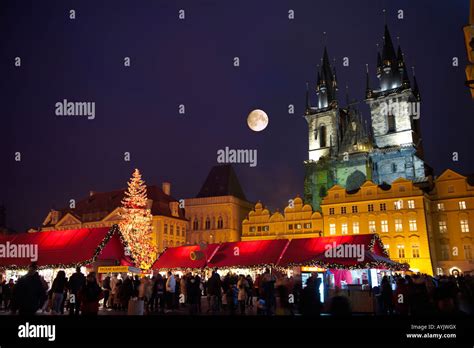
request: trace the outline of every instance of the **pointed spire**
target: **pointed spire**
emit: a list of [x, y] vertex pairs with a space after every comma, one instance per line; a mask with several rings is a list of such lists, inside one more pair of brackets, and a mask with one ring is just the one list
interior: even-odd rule
[[310, 109], [311, 108], [309, 94], [309, 84], [310, 83], [306, 82], [306, 114], [308, 114], [308, 112]]
[[335, 66], [333, 66], [333, 86], [335, 89], [336, 91], [338, 88], [337, 83], [337, 79], [336, 70]]
[[420, 94], [418, 85], [415, 74], [415, 67], [412, 67], [413, 75], [413, 83], [414, 81], [413, 93], [418, 102], [419, 101], [421, 100], [421, 96]]
[[372, 89], [370, 88], [370, 84], [369, 71], [368, 64], [366, 64], [366, 98], [369, 99], [372, 97]]
[[396, 59], [395, 52], [393, 44], [389, 30], [387, 25], [385, 25], [384, 36], [383, 54], [382, 57], [384, 65], [387, 61], [393, 61]]

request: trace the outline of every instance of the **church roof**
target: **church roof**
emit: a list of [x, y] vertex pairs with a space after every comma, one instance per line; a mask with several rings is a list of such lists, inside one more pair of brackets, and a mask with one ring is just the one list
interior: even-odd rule
[[225, 165], [219, 165], [212, 167], [204, 183], [196, 197], [197, 198], [209, 197], [224, 196], [233, 196], [243, 200], [247, 200], [232, 165], [229, 164]]

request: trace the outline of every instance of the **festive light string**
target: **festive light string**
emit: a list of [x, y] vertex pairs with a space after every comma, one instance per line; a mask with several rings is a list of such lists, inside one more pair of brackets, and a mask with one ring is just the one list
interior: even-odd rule
[[[107, 233], [103, 239], [95, 250], [93, 255], [91, 258], [81, 262], [71, 263], [65, 263], [51, 264], [41, 265], [37, 268], [41, 270], [46, 269], [62, 269], [80, 267], [94, 263], [104, 248], [115, 233], [117, 233], [124, 247], [124, 248], [128, 247], [128, 243], [123, 237], [118, 225], [114, 224]], [[0, 270], [27, 270], [28, 266], [9, 265], [7, 266], [0, 266]], [[47, 232], [40, 232], [43, 233], [49, 233]]]

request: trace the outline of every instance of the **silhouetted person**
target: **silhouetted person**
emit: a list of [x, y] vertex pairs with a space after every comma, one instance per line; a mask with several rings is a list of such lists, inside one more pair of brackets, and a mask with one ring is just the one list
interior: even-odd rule
[[13, 313], [18, 311], [20, 315], [34, 315], [44, 302], [46, 297], [40, 277], [37, 271], [37, 263], [32, 263], [29, 267], [27, 274], [19, 279], [16, 285], [13, 287], [11, 307]]

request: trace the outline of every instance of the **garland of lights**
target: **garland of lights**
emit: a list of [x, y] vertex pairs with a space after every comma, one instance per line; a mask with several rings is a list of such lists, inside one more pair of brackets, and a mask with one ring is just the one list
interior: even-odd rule
[[[128, 243], [124, 238], [118, 226], [115, 223], [107, 233], [104, 238], [95, 250], [93, 256], [89, 259], [81, 262], [65, 264], [61, 263], [55, 264], [51, 264], [38, 266], [38, 270], [46, 269], [50, 269], [59, 268], [63, 269], [70, 268], [79, 267], [94, 263], [104, 248], [115, 233], [117, 233], [125, 249], [128, 247]], [[10, 266], [0, 266], [0, 270], [24, 270], [29, 268], [27, 266], [8, 265]], [[47, 231], [42, 233], [48, 233]]]

